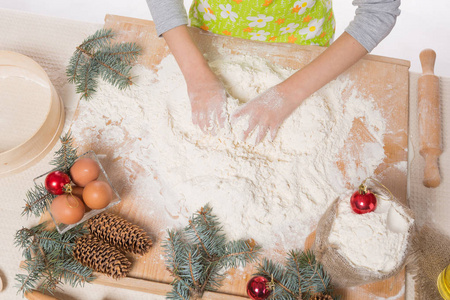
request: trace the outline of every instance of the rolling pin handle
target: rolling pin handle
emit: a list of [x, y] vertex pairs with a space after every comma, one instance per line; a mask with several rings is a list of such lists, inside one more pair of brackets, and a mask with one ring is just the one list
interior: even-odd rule
[[434, 50], [430, 49], [425, 49], [421, 51], [420, 55], [419, 55], [422, 67], [423, 73], [423, 75], [434, 75], [434, 69], [436, 57], [436, 54]]
[[423, 184], [427, 187], [431, 188], [435, 188], [439, 186], [441, 181], [438, 164], [438, 159], [439, 155], [429, 154], [425, 154], [424, 156], [425, 162], [424, 175]]

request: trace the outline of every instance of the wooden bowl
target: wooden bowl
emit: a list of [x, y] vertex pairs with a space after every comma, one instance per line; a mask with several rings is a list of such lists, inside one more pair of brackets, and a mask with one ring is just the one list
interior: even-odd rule
[[53, 148], [61, 133], [64, 123], [65, 116], [63, 103], [47, 75], [40, 65], [30, 58], [18, 53], [7, 51], [0, 51], [0, 172], [0, 177], [19, 172], [38, 162]]

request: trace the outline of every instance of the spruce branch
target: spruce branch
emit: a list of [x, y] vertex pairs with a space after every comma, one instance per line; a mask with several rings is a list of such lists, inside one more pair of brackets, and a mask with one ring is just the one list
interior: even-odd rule
[[221, 257], [220, 262], [222, 265], [228, 268], [235, 268], [239, 266], [245, 267], [247, 262], [254, 262], [256, 259], [256, 254], [255, 250], [259, 252], [261, 248], [257, 245], [252, 245], [247, 241], [243, 240], [234, 241], [228, 242], [225, 246], [225, 252], [228, 253]]
[[80, 70], [79, 74], [76, 78], [76, 92], [81, 94], [81, 98], [87, 100], [91, 98], [91, 97], [96, 91], [98, 84], [96, 78], [99, 74], [98, 66], [90, 60], [87, 60], [86, 63], [80, 66]]
[[331, 279], [324, 269], [322, 265], [317, 261], [313, 252], [309, 250], [308, 251], [292, 250], [288, 254], [285, 265], [279, 264], [265, 258], [258, 267], [255, 275], [264, 276], [272, 280], [272, 278], [275, 285], [269, 299], [283, 299], [296, 300], [309, 299], [315, 294], [320, 293], [332, 296], [334, 300], [341, 297], [333, 295], [334, 291], [331, 283]]
[[23, 294], [28, 291], [34, 290], [41, 279], [42, 274], [45, 270], [45, 265], [43, 261], [37, 257], [25, 261], [23, 268], [28, 274], [16, 274], [16, 278], [15, 276], [16, 283], [15, 287], [17, 288], [18, 292]]
[[82, 227], [82, 223], [71, 230], [66, 233], [68, 234], [60, 235], [56, 230], [50, 231], [42, 231], [38, 238], [39, 244], [43, 249], [46, 253], [53, 254], [60, 255], [64, 253], [68, 255], [72, 255], [72, 250], [75, 245], [75, 239], [87, 233], [87, 230]]
[[106, 46], [103, 51], [106, 54], [110, 56], [117, 57], [123, 62], [127, 64], [130, 64], [134, 62], [140, 54], [142, 49], [135, 43], [124, 43], [122, 44], [116, 44], [110, 45], [112, 44], [106, 45]]
[[216, 263], [211, 263], [207, 268], [206, 272], [204, 273], [204, 277], [203, 284], [201, 288], [201, 291], [216, 291], [222, 286], [222, 282], [225, 278], [225, 273], [221, 265]]
[[84, 40], [83, 43], [78, 47], [89, 50], [105, 46], [109, 44], [111, 40], [115, 38], [115, 33], [111, 30], [113, 29], [100, 29], [95, 32], [95, 33]]
[[225, 248], [226, 240], [225, 236], [222, 232], [222, 228], [216, 216], [212, 214], [212, 209], [207, 205], [201, 208], [198, 212], [194, 214], [185, 230], [188, 240], [192, 243], [199, 244], [206, 255], [210, 258], [223, 255], [223, 252]]
[[66, 71], [67, 76], [70, 83], [76, 83], [78, 79], [80, 72], [80, 68], [87, 63], [88, 59], [78, 48], [86, 49], [84, 50], [88, 51], [100, 47], [104, 47], [108, 45], [110, 41], [114, 38], [114, 34], [111, 29], [100, 29], [92, 35], [85, 39], [82, 44], [79, 45], [70, 60], [68, 67]]
[[305, 285], [307, 287], [313, 286], [316, 288], [313, 290], [307, 290], [308, 295], [310, 296], [313, 294], [321, 292], [328, 295], [331, 291], [331, 284], [330, 286], [331, 279], [328, 275], [324, 270], [322, 265], [317, 262], [314, 253], [309, 250], [305, 252], [295, 251], [290, 251], [289, 258], [287, 264], [287, 268], [288, 274], [292, 274], [297, 271], [297, 269], [302, 271], [303, 278], [302, 287]]
[[84, 56], [82, 52], [77, 50], [74, 54], [70, 59], [68, 68], [66, 71], [69, 83], [75, 83], [77, 80], [79, 72], [80, 66], [82, 66], [86, 64], [87, 60], [86, 56]]
[[141, 52], [141, 48], [134, 43], [120, 43], [112, 44], [115, 34], [112, 30], [101, 29], [88, 38], [81, 44], [77, 47], [69, 62], [66, 72], [69, 83], [76, 83], [76, 91], [81, 94], [81, 98], [89, 100], [97, 89], [99, 76], [105, 81], [120, 89], [124, 89], [133, 84], [132, 77], [130, 74], [131, 68], [131, 64], [135, 62], [138, 56]]
[[[98, 73], [102, 76], [104, 80], [109, 82], [120, 89], [123, 89], [127, 87], [132, 84], [131, 77], [127, 75], [131, 69], [131, 67], [121, 61], [120, 57], [99, 51], [93, 54], [81, 48], [77, 47], [77, 49], [86, 56], [91, 59], [88, 63], [93, 67], [98, 67]], [[94, 76], [88, 77], [95, 80]], [[91, 72], [95, 75], [98, 74]], [[89, 72], [88, 68], [86, 72]]]
[[64, 283], [69, 283], [72, 287], [83, 286], [87, 282], [91, 282], [96, 278], [92, 274], [92, 269], [87, 267], [83, 266], [73, 258], [70, 258], [64, 261], [58, 261], [56, 270], [59, 272], [58, 277], [63, 279]]
[[26, 215], [28, 218], [32, 215], [38, 217], [42, 214], [49, 208], [51, 203], [56, 196], [52, 194], [47, 191], [43, 184], [35, 184], [35, 186], [27, 192], [25, 202], [25, 206], [23, 207], [22, 216]]
[[[25, 205], [23, 208], [22, 215], [29, 217], [32, 215], [38, 217], [48, 210], [53, 200], [56, 196], [47, 191], [43, 184], [36, 184], [26, 193]], [[66, 134], [60, 137], [61, 146], [54, 154], [54, 156], [50, 164], [56, 167], [52, 170], [59, 170], [63, 172], [68, 173], [71, 167], [78, 157], [76, 148], [73, 143], [73, 139], [70, 132], [67, 132]]]
[[75, 239], [87, 233], [86, 229], [79, 225], [61, 235], [54, 229], [50, 231], [45, 229], [47, 223], [43, 223], [31, 228], [23, 228], [18, 231], [15, 236], [15, 245], [20, 248], [25, 259], [24, 268], [27, 274], [17, 274], [16, 278], [18, 293], [24, 293], [31, 290], [37, 289], [48, 293], [52, 293], [59, 288], [62, 281], [67, 282], [74, 286], [80, 285], [93, 280], [92, 270], [81, 265], [72, 258], [72, 251]]
[[167, 268], [172, 271], [174, 277], [178, 276], [178, 271], [180, 267], [181, 261], [182, 263], [183, 252], [185, 252], [186, 245], [182, 237], [182, 233], [179, 231], [168, 230], [168, 238], [162, 242], [162, 246], [164, 250], [165, 260]]
[[186, 281], [192, 284], [196, 289], [200, 289], [201, 285], [201, 279], [203, 266], [202, 263], [202, 258], [198, 249], [199, 248], [190, 248], [187, 253], [187, 265], [184, 266], [182, 263], [181, 267], [180, 274], [189, 274], [189, 275]]
[[167, 299], [200, 299], [206, 290], [213, 291], [219, 289], [225, 276], [225, 270], [240, 265], [245, 266], [246, 263], [255, 261], [260, 251], [260, 247], [245, 241], [239, 241], [227, 242], [218, 218], [212, 214], [212, 209], [207, 205], [197, 212], [190, 218], [189, 223], [183, 230], [176, 231], [172, 230], [168, 230], [168, 237], [163, 243], [164, 252], [166, 260], [166, 266], [168, 270], [174, 278], [172, 283], [173, 287], [172, 291], [167, 295]]
[[44, 222], [40, 224], [29, 229], [24, 227], [16, 232], [14, 240], [15, 246], [19, 248], [19, 249], [23, 249], [22, 255], [28, 260], [32, 260], [32, 254], [37, 252], [39, 243], [38, 242], [37, 236], [43, 231], [47, 224], [48, 223]]
[[107, 53], [99, 52], [98, 55], [91, 57], [96, 60], [99, 65], [99, 71], [102, 79], [114, 86], [122, 90], [128, 87], [133, 84], [131, 75], [129, 75], [132, 67], [120, 59], [120, 56], [114, 55]]
[[280, 264], [264, 258], [262, 263], [258, 266], [256, 275], [263, 276], [267, 278], [273, 279], [275, 286], [271, 294], [269, 299], [281, 299], [298, 300], [302, 298], [296, 298], [299, 294], [291, 290], [295, 290], [289, 282], [289, 278], [285, 277], [285, 267]]
[[183, 283], [179, 281], [175, 283], [174, 282], [172, 291], [167, 294], [167, 299], [176, 300], [189, 300], [190, 298], [191, 292], [189, 288]]
[[54, 170], [58, 170], [63, 172], [68, 173], [71, 167], [78, 158], [77, 152], [77, 148], [74, 146], [74, 142], [70, 130], [67, 133], [60, 137], [61, 147], [54, 153], [54, 157], [50, 163], [51, 165], [55, 166]]

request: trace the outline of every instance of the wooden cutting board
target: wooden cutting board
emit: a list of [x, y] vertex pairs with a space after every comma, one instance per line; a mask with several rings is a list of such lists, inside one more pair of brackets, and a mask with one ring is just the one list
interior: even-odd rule
[[[409, 61], [371, 55], [367, 56], [345, 73], [355, 82], [351, 88], [357, 89], [362, 95], [375, 101], [386, 121], [386, 134], [383, 141], [386, 158], [376, 171], [377, 178], [381, 178], [383, 183], [389, 187], [395, 196], [406, 202], [407, 177], [405, 171], [400, 171], [397, 164], [407, 164], [408, 123]], [[248, 54], [260, 56], [280, 65], [295, 69], [300, 69], [320, 54], [325, 49], [317, 46], [303, 46], [292, 44], [272, 44], [256, 42], [225, 36], [216, 35], [191, 27], [191, 34], [202, 52], [208, 53], [208, 57], [213, 58], [228, 55], [239, 55]], [[164, 295], [171, 289], [170, 283], [172, 279], [167, 271], [161, 258], [162, 253], [159, 242], [165, 236], [162, 232], [156, 236], [158, 241], [149, 254], [143, 257], [134, 257], [134, 265], [129, 277], [118, 281], [113, 280], [105, 276], [99, 276], [95, 283], [115, 286], [157, 294]], [[136, 41], [144, 50], [139, 62], [153, 70], [170, 52], [163, 39], [156, 36], [154, 24], [150, 21], [111, 15], [105, 17], [105, 28], [111, 28], [118, 32], [117, 41]], [[401, 273], [390, 279], [382, 282], [338, 291], [347, 299], [362, 299], [371, 300], [386, 298], [393, 300], [404, 299], [405, 283], [405, 273]], [[341, 151], [340, 160], [336, 163], [345, 177], [345, 165], [349, 158], [363, 164], [358, 154], [366, 142], [373, 140], [362, 119], [356, 119], [345, 145]], [[246, 284], [253, 274], [253, 266], [249, 266], [242, 271], [231, 270], [223, 286], [218, 293], [206, 293], [204, 299], [238, 299], [246, 296]], [[115, 212], [131, 221], [151, 230], [152, 221], [136, 208], [131, 196], [124, 194], [122, 203], [114, 208]], [[304, 247], [309, 247], [315, 238], [313, 232]], [[97, 148], [95, 152], [107, 154], [112, 150]], [[140, 165], [132, 168], [139, 174]], [[80, 148], [90, 148], [81, 142]]]

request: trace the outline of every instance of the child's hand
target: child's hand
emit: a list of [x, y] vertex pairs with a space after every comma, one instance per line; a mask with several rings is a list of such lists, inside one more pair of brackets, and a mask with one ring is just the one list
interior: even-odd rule
[[192, 120], [195, 125], [198, 125], [203, 132], [208, 133], [216, 134], [218, 128], [223, 128], [226, 117], [226, 93], [221, 82], [217, 78], [213, 73], [212, 76], [207, 76], [195, 81], [189, 81], [188, 86], [188, 92], [191, 104], [192, 112]]
[[238, 119], [245, 116], [249, 117], [249, 127], [244, 132], [244, 136], [243, 138], [245, 141], [253, 130], [257, 130], [256, 144], [259, 144], [264, 138], [269, 130], [272, 142], [276, 136], [278, 129], [294, 110], [299, 106], [300, 102], [289, 98], [286, 93], [282, 92], [282, 89], [279, 84], [278, 86], [273, 87], [250, 101], [237, 110], [232, 116], [232, 124], [235, 125]]

